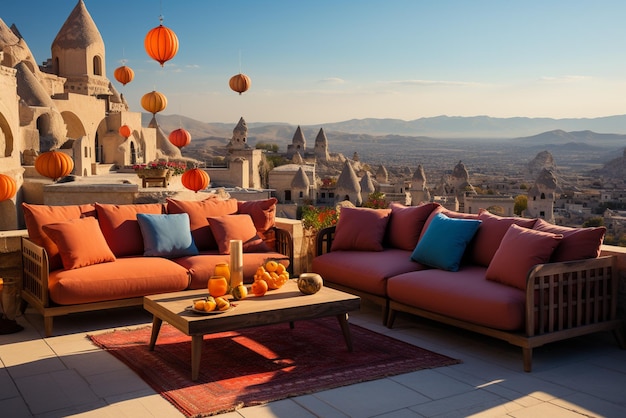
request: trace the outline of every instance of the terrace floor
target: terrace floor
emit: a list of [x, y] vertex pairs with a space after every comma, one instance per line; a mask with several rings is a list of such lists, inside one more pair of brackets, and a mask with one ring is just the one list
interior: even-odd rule
[[[410, 373], [292, 398], [221, 415], [225, 417], [419, 417], [626, 417], [626, 350], [620, 350], [611, 333], [602, 333], [551, 344], [534, 350], [533, 373], [525, 373], [522, 369], [521, 349], [496, 340], [406, 315], [399, 315], [393, 330], [383, 327], [377, 307], [364, 302], [360, 312], [351, 313], [351, 322], [437, 352], [462, 360], [462, 364]], [[135, 327], [151, 323], [151, 317], [140, 308], [126, 308], [105, 312], [77, 314], [55, 319], [55, 337], [43, 338], [43, 321], [39, 315], [29, 310], [17, 321], [26, 328], [17, 334], [0, 335], [0, 360], [4, 366], [0, 373], [0, 416], [23, 417], [173, 417], [182, 416], [175, 408], [114, 357], [94, 346], [85, 336], [89, 333], [97, 333], [116, 328]]]

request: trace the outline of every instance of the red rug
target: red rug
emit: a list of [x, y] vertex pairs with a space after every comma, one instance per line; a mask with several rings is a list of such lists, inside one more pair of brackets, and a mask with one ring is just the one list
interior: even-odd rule
[[133, 330], [120, 330], [90, 337], [95, 344], [117, 357], [187, 416], [205, 416], [277, 400], [423, 369], [457, 364], [459, 361], [368, 330], [355, 325], [350, 325], [354, 351], [348, 352], [338, 323], [335, 318], [296, 322], [293, 330], [287, 324], [267, 326], [205, 336], [199, 380], [191, 381], [191, 339], [167, 324], [163, 323], [154, 352], [148, 350], [151, 326]]

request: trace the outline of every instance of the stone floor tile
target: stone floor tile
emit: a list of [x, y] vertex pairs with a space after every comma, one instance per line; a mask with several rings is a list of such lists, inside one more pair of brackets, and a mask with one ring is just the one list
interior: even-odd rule
[[315, 394], [314, 396], [320, 399], [351, 417], [358, 417], [373, 416], [391, 411], [399, 410], [414, 405], [429, 401], [429, 399], [417, 392], [412, 390], [405, 386], [390, 379], [382, 379], [371, 381], [324, 391]]

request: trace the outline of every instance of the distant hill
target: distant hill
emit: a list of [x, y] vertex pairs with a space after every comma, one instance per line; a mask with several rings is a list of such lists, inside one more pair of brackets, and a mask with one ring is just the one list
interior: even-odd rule
[[[410, 136], [427, 136], [437, 138], [448, 138], [503, 139], [533, 136], [552, 131], [568, 132], [576, 136], [585, 132], [622, 134], [626, 134], [626, 114], [595, 118], [577, 118], [563, 119], [518, 117], [510, 118], [496, 118], [485, 116], [464, 117], [452, 116], [442, 116], [423, 118], [407, 121], [396, 119], [378, 119], [374, 118], [356, 119], [340, 122], [317, 125], [301, 125], [307, 139], [313, 140], [321, 127], [327, 132], [339, 132], [349, 134], [363, 134], [375, 136], [393, 135]], [[192, 138], [204, 138], [213, 137], [230, 138], [237, 121], [230, 123], [205, 123], [179, 115], [157, 115], [158, 123], [168, 132], [182, 125], [192, 133]], [[257, 137], [260, 141], [275, 137], [280, 140], [291, 140], [297, 126], [284, 123], [264, 123], [247, 121], [250, 132], [250, 138]], [[153, 115], [143, 113], [142, 120], [145, 127]]]
[[612, 146], [622, 146], [626, 145], [626, 135], [618, 134], [607, 134], [597, 133], [589, 130], [572, 132], [566, 132], [562, 130], [553, 130], [536, 135], [527, 137], [512, 139], [519, 145], [566, 145], [585, 144], [585, 147], [578, 147], [582, 149], [591, 146], [609, 147]]

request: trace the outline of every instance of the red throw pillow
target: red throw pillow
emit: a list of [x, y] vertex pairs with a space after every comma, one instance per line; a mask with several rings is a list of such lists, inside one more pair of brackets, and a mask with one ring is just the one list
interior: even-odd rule
[[237, 213], [237, 200], [233, 198], [225, 200], [218, 197], [210, 197], [201, 201], [184, 201], [167, 198], [167, 213], [173, 214], [188, 213], [190, 220], [190, 228], [195, 243], [199, 251], [217, 249], [218, 245], [209, 225], [209, 218], [219, 216], [233, 214]]
[[96, 214], [94, 204], [59, 206], [37, 205], [22, 203], [24, 218], [30, 240], [45, 249], [49, 260], [49, 268], [51, 271], [59, 269], [63, 267], [62, 260], [57, 246], [54, 242], [42, 229], [43, 225], [65, 221], [90, 216], [95, 218]]
[[382, 242], [385, 235], [386, 227], [391, 213], [391, 209], [381, 209], [359, 208], [343, 207], [341, 209], [333, 241], [331, 245], [331, 251], [343, 250], [364, 251], [382, 251], [383, 247]]
[[110, 248], [116, 257], [132, 255], [142, 255], [144, 251], [143, 238], [139, 224], [137, 220], [137, 213], [156, 214], [163, 214], [163, 205], [159, 203], [118, 205], [110, 204], [102, 204], [96, 203], [96, 209], [101, 230]]
[[518, 217], [503, 217], [492, 214], [484, 209], [480, 209], [478, 219], [482, 221], [480, 226], [468, 249], [470, 259], [477, 265], [488, 266], [490, 263], [510, 225], [514, 224], [526, 228], [532, 228], [535, 223], [535, 219], [531, 219]]
[[414, 251], [425, 223], [429, 216], [435, 208], [440, 206], [436, 203], [428, 203], [417, 206], [406, 206], [393, 201], [390, 205], [391, 213], [387, 230], [387, 239], [390, 246], [409, 251]]
[[269, 248], [259, 236], [250, 215], [244, 214], [236, 214], [234, 215], [227, 215], [215, 217], [209, 217], [209, 222], [212, 233], [216, 240], [220, 254], [230, 254], [230, 240], [242, 240], [243, 248], [244, 253], [270, 252]]
[[525, 228], [512, 224], [504, 236], [486, 272], [486, 279], [498, 282], [525, 290], [527, 274], [532, 267], [538, 264], [546, 263], [564, 236]]
[[115, 261], [115, 257], [107, 244], [96, 219], [92, 217], [85, 217], [61, 222], [44, 225], [43, 229], [50, 238], [55, 242], [58, 247], [64, 269], [68, 270], [101, 263]]
[[264, 233], [275, 225], [276, 205], [278, 201], [275, 197], [263, 200], [245, 201], [237, 201], [237, 207], [238, 205], [237, 213], [250, 215], [257, 231]]
[[533, 228], [535, 230], [554, 233], [563, 235], [563, 238], [552, 255], [551, 261], [555, 262], [570, 261], [591, 258], [597, 258], [600, 254], [603, 241], [606, 231], [606, 227], [574, 228], [554, 225], [542, 219], [538, 219]]

